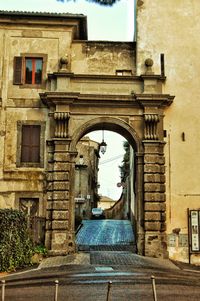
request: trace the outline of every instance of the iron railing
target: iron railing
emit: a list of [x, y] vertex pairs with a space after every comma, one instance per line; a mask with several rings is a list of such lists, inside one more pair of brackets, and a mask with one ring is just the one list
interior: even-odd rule
[[[59, 301], [59, 282], [60, 281], [56, 280], [54, 282], [54, 296], [52, 301]], [[6, 292], [6, 282], [5, 280], [1, 280], [1, 301], [7, 301], [5, 300]], [[153, 299], [155, 301], [157, 301], [157, 295], [156, 290], [155, 277], [153, 276], [151, 276], [152, 287]], [[109, 281], [107, 286], [106, 301], [112, 301], [111, 296], [112, 281]]]

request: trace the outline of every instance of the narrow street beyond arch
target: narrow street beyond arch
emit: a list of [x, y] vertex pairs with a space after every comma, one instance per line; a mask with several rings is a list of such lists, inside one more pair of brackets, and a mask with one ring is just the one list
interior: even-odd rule
[[77, 235], [76, 242], [78, 246], [78, 249], [85, 250], [91, 249], [106, 250], [127, 250], [128, 245], [130, 251], [134, 251], [134, 246], [133, 246], [135, 242], [134, 237], [132, 226], [130, 221], [126, 220], [109, 220], [104, 219], [100, 220], [84, 220], [81, 228]]

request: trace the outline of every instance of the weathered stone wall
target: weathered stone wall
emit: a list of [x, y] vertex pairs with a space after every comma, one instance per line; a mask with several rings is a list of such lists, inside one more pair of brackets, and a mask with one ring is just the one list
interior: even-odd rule
[[77, 74], [116, 75], [118, 70], [125, 71], [124, 75], [136, 75], [136, 67], [135, 62], [136, 58], [135, 53], [135, 43], [112, 42], [108, 42], [104, 41], [102, 42], [88, 41], [86, 42], [74, 42], [72, 45], [72, 61], [71, 68], [72, 72]]
[[[32, 54], [45, 54], [47, 57], [47, 64], [43, 80], [47, 81], [47, 73], [57, 71], [59, 67], [59, 58], [70, 52], [72, 36], [72, 26], [65, 27], [63, 20], [60, 27], [54, 26], [52, 22], [43, 20], [29, 22], [30, 16], [23, 23], [23, 17], [15, 15], [14, 20], [2, 17], [0, 27], [0, 128], [0, 140], [1, 144], [0, 153], [0, 208], [7, 208], [14, 207], [18, 208], [19, 204], [18, 199], [20, 196], [26, 198], [26, 197], [39, 198], [40, 204], [40, 209], [39, 214], [45, 216], [46, 212], [45, 204], [46, 178], [45, 170], [46, 166], [46, 141], [50, 135], [49, 130], [48, 111], [41, 102], [39, 94], [47, 88], [38, 89], [29, 87], [23, 87], [20, 85], [13, 85], [13, 75], [14, 57], [25, 53]], [[18, 122], [25, 122], [23, 121], [43, 122], [45, 128], [44, 133], [43, 146], [44, 148], [43, 167], [39, 168], [29, 168], [17, 166], [17, 162], [20, 155], [18, 147], [19, 132], [18, 127]], [[60, 30], [64, 26], [66, 30]]]
[[[76, 146], [79, 140], [90, 131], [106, 129], [117, 132], [125, 137], [134, 148], [136, 155], [136, 191], [138, 252], [149, 256], [166, 257], [165, 210], [164, 204], [165, 198], [164, 158], [163, 147], [163, 119], [165, 107], [171, 104], [173, 97], [163, 94], [163, 77], [152, 73], [151, 67], [146, 64], [143, 75], [135, 76], [136, 66], [135, 44], [111, 42], [79, 42], [71, 44], [73, 39], [72, 34], [77, 27], [70, 24], [64, 24], [64, 19], [59, 23], [57, 18], [45, 23], [42, 18], [37, 25], [33, 22], [23, 22], [19, 16], [5, 25], [0, 25], [0, 36], [2, 40], [0, 51], [3, 70], [1, 74], [2, 121], [0, 130], [3, 149], [0, 155], [2, 167], [0, 186], [2, 194], [6, 196], [6, 206], [16, 205], [20, 197], [38, 197], [40, 202], [40, 213], [44, 214], [46, 207], [46, 245], [53, 255], [75, 252], [74, 214], [74, 185], [75, 167], [77, 151]], [[13, 85], [13, 58], [23, 53], [44, 54], [47, 59], [45, 73], [45, 85], [39, 89], [16, 85]], [[18, 130], [24, 121], [40, 123], [43, 127], [43, 151], [42, 164], [38, 167], [27, 167], [18, 165], [19, 148], [18, 143]]]
[[[200, 163], [198, 153], [200, 146], [199, 134], [200, 126], [199, 114], [200, 110], [199, 99], [199, 73], [200, 67], [199, 54], [200, 42], [197, 37], [200, 30], [200, 25], [197, 21], [200, 11], [200, 5], [199, 1], [180, 0], [157, 0], [153, 1], [143, 0], [137, 0], [137, 74], [144, 73], [144, 62], [147, 57], [151, 57], [154, 62], [153, 68], [155, 73], [160, 73], [160, 54], [163, 53], [165, 57], [165, 74], [167, 77], [164, 87], [165, 93], [169, 93], [176, 96], [173, 104], [165, 111], [164, 128], [166, 135], [165, 139], [166, 144], [165, 148], [166, 182], [167, 219], [168, 247], [170, 257], [179, 260], [188, 261], [188, 243], [181, 243], [182, 240], [181, 235], [185, 236], [184, 241], [186, 241], [188, 229], [187, 222], [187, 208], [196, 209], [200, 207], [200, 190], [199, 186], [200, 170]], [[179, 243], [173, 243], [173, 229], [180, 228], [180, 234]]]

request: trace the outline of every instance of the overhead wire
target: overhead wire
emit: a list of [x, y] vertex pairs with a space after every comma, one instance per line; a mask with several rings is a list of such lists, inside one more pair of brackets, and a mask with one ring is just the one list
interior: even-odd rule
[[99, 165], [105, 164], [116, 160], [123, 157], [124, 155], [125, 154], [121, 154], [119, 155], [118, 155], [114, 157], [110, 158], [99, 163]]

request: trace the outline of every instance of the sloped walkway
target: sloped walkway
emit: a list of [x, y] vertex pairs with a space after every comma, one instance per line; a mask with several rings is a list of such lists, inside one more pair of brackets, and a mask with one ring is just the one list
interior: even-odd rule
[[79, 250], [106, 250], [121, 251], [125, 250], [126, 251], [130, 251], [135, 252], [134, 245], [134, 240], [135, 242], [132, 226], [129, 220], [84, 220], [83, 225], [79, 231], [76, 238], [76, 242]]
[[124, 252], [102, 251], [100, 252], [92, 252], [88, 253], [82, 252], [72, 255], [62, 256], [51, 257], [44, 259], [38, 267], [39, 269], [56, 267], [68, 265], [78, 265], [82, 266], [97, 265], [131, 265], [136, 268], [162, 268], [173, 269], [175, 270], [180, 269], [173, 263], [167, 259], [162, 259], [145, 257], [135, 254], [128, 252]]

